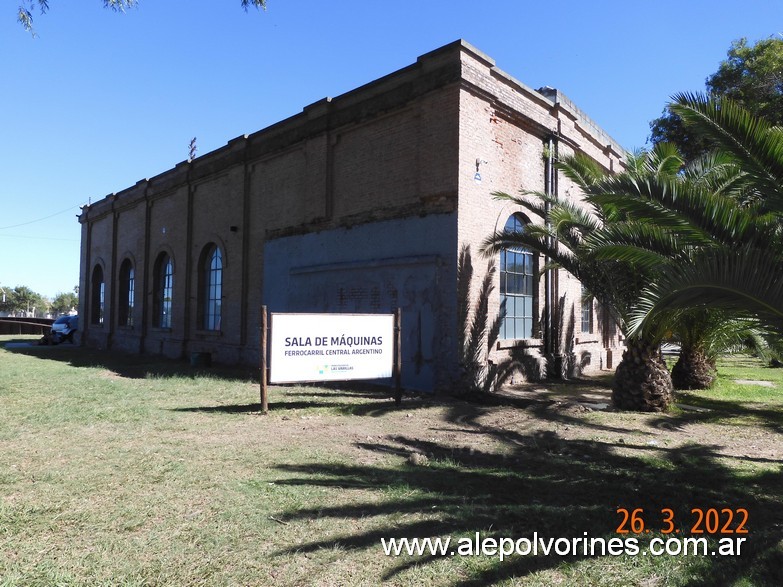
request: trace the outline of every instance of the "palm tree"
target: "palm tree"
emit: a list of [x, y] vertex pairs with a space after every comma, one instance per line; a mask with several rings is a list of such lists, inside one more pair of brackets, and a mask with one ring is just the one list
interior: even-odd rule
[[718, 308], [736, 315], [751, 317], [774, 332], [783, 331], [783, 191], [783, 130], [753, 116], [729, 100], [684, 94], [676, 97], [672, 108], [692, 131], [708, 137], [718, 148], [719, 154], [736, 172], [733, 179], [733, 208], [721, 208], [722, 201], [703, 198], [698, 211], [703, 217], [713, 218], [714, 222], [703, 227], [712, 244], [697, 251], [689, 264], [667, 266], [661, 272], [658, 279], [646, 289], [631, 321], [631, 332], [640, 333], [658, 322], [662, 314], [679, 312], [686, 308]]
[[[768, 242], [779, 230], [778, 221], [759, 205], [754, 192], [747, 184], [743, 171], [732, 158], [720, 153], [713, 153], [696, 160], [673, 175], [648, 175], [644, 185], [640, 188], [638, 179], [624, 175], [608, 178], [597, 186], [605, 192], [590, 196], [597, 201], [614, 204], [639, 223], [647, 223], [655, 227], [651, 234], [655, 237], [643, 239], [644, 234], [617, 234], [613, 237], [624, 244], [608, 243], [602, 254], [640, 261], [647, 259], [655, 265], [655, 278], [648, 282], [663, 287], [663, 276], [690, 270], [706, 255], [739, 243], [757, 240]], [[693, 301], [657, 314], [657, 321], [669, 324], [681, 345], [680, 356], [672, 372], [673, 383], [677, 389], [703, 389], [711, 386], [715, 376], [715, 357], [717, 353], [748, 335], [748, 325], [715, 308], [695, 305]], [[644, 291], [635, 311], [649, 302]], [[633, 320], [630, 332], [635, 332]]]
[[[748, 184], [743, 170], [732, 157], [719, 153], [708, 154], [686, 166], [675, 147], [659, 143], [652, 151], [629, 158], [626, 171], [615, 175], [604, 174], [588, 158], [577, 155], [561, 162], [558, 167], [582, 188], [588, 211], [560, 199], [535, 192], [524, 192], [522, 199], [496, 193], [549, 220], [548, 224], [529, 227], [525, 235], [498, 234], [486, 241], [488, 251], [515, 244], [526, 246], [545, 255], [577, 277], [614, 316], [626, 338], [626, 350], [616, 372], [613, 396], [616, 407], [641, 410], [656, 409], [648, 398], [666, 397], [666, 392], [648, 390], [650, 380], [656, 382], [653, 387], [667, 387], [657, 346], [667, 330], [674, 332], [681, 343], [681, 354], [672, 374], [677, 388], [708, 388], [714, 381], [716, 353], [746, 334], [746, 325], [715, 309], [694, 303], [693, 298], [674, 308], [654, 312], [640, 329], [639, 316], [664, 276], [674, 276], [701, 264], [702, 260], [738, 243], [768, 241], [780, 233], [780, 222], [760, 203], [754, 188]], [[534, 196], [533, 203], [523, 196]]]
[[689, 390], [694, 389], [708, 389], [714, 384], [716, 377], [716, 360], [719, 354], [729, 350], [747, 346], [749, 340], [759, 343], [758, 349], [763, 343], [761, 334], [750, 321], [736, 318], [724, 311], [701, 307], [683, 312], [676, 318], [674, 328], [674, 337], [680, 342], [681, 348], [678, 359], [670, 372], [675, 389]]
[[644, 411], [666, 411], [672, 400], [672, 381], [659, 350], [661, 340], [669, 327], [666, 323], [651, 324], [637, 335], [631, 335], [628, 325], [643, 290], [661, 265], [681, 256], [687, 248], [668, 226], [681, 224], [674, 213], [661, 208], [658, 212], [659, 225], [637, 221], [617, 204], [619, 194], [628, 199], [629, 190], [645, 194], [653, 190], [665, 191], [675, 185], [682, 161], [671, 147], [662, 144], [652, 152], [630, 158], [626, 172], [610, 177], [586, 156], [576, 155], [560, 161], [557, 168], [579, 185], [584, 194], [584, 207], [566, 199], [544, 193], [524, 191], [517, 197], [495, 192], [496, 198], [509, 200], [546, 220], [540, 223], [528, 225], [523, 233], [503, 232], [494, 234], [485, 241], [483, 249], [486, 254], [495, 254], [502, 248], [522, 246], [546, 256], [552, 265], [563, 268], [576, 277], [613, 317], [626, 338], [626, 349], [616, 371], [612, 401], [617, 408]]

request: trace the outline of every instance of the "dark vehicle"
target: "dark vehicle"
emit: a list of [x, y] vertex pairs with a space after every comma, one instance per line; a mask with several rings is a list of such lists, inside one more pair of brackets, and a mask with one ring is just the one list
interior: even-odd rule
[[61, 316], [52, 324], [51, 335], [51, 340], [54, 344], [67, 341], [73, 343], [73, 334], [78, 328], [78, 316]]

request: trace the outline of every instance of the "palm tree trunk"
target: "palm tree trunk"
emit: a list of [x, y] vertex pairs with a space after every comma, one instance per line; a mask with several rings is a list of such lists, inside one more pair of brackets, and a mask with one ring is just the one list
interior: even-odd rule
[[661, 356], [658, 345], [645, 340], [632, 340], [626, 342], [626, 348], [621, 361], [616, 370], [612, 395], [614, 407], [621, 410], [653, 412], [666, 412], [673, 401], [673, 388], [671, 376]]
[[672, 370], [671, 375], [672, 381], [675, 389], [708, 389], [714, 384], [716, 377], [715, 365], [701, 348], [697, 347], [683, 346], [678, 359]]

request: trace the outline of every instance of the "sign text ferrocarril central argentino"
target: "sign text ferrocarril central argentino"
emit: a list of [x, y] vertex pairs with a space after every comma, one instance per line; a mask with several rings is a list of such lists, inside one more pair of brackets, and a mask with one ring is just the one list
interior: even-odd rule
[[381, 379], [395, 377], [397, 390], [396, 401], [400, 402], [400, 310], [395, 314], [316, 314], [272, 313], [269, 331], [269, 343], [267, 348], [266, 308], [262, 308], [261, 341], [261, 390], [263, 411], [267, 411], [266, 393], [267, 371], [269, 383], [283, 383]]

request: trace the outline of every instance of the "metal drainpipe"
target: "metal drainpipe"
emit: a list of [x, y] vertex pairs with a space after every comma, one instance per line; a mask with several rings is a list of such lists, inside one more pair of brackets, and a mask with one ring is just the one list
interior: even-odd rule
[[[545, 274], [545, 292], [544, 333], [544, 349], [546, 354], [552, 356], [555, 352], [555, 347], [553, 339], [553, 311], [554, 307], [553, 292], [553, 280], [552, 269], [548, 269]], [[554, 195], [554, 168], [553, 164], [554, 150], [554, 139], [550, 136], [547, 140], [547, 156], [545, 162], [545, 193], [549, 196]], [[548, 229], [552, 226], [549, 217], [551, 204], [546, 201], [545, 206], [546, 217], [545, 221]], [[555, 246], [553, 239], [550, 239], [550, 245]]]

